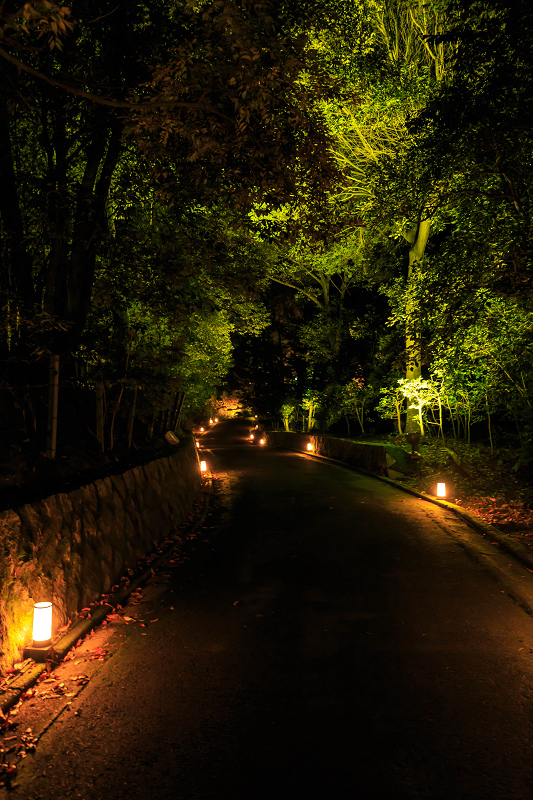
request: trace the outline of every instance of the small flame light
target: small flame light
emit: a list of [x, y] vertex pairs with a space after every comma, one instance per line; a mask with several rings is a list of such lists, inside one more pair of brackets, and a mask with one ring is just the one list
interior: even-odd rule
[[202, 473], [205, 473], [207, 470], [207, 464], [205, 460], [202, 460], [200, 463], [200, 468]]
[[200, 427], [200, 432], [204, 432], [204, 427]]
[[446, 497], [446, 484], [442, 482], [443, 483], [437, 483], [437, 497], [442, 497], [442, 498]]
[[33, 647], [46, 647], [52, 643], [52, 602], [39, 602], [34, 604], [33, 627]]
[[254, 434], [250, 434], [250, 437], [249, 437], [251, 441], [253, 441], [255, 437]]
[[215, 418], [214, 421], [216, 423], [218, 423], [218, 418]]
[[213, 420], [214, 419], [210, 418], [209, 423], [211, 425], [213, 424]]
[[200, 446], [199, 442], [197, 440], [196, 442], [196, 447], [199, 448]]
[[259, 445], [264, 445], [265, 443], [265, 442], [264, 438], [261, 438], [259, 443], [261, 444]]
[[309, 442], [307, 444], [307, 450], [309, 451], [313, 451], [314, 449], [313, 443]]

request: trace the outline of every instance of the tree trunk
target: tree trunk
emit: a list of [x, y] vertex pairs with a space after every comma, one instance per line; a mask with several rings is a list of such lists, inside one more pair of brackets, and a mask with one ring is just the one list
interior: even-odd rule
[[128, 449], [131, 448], [132, 442], [134, 422], [135, 418], [137, 401], [138, 390], [139, 386], [135, 386], [132, 406], [130, 416], [128, 428]]
[[104, 453], [105, 449], [104, 429], [105, 411], [105, 389], [103, 380], [98, 379], [96, 383], [96, 433], [97, 439], [100, 445], [101, 452]]
[[176, 412], [176, 417], [175, 417], [173, 429], [176, 430], [180, 428], [181, 422], [181, 416], [183, 408], [185, 398], [186, 394], [185, 392], [181, 392]]
[[[406, 342], [406, 353], [407, 359], [406, 380], [415, 380], [421, 377], [421, 341], [417, 310], [409, 303], [407, 307]], [[430, 232], [431, 223], [429, 219], [423, 219], [404, 236], [411, 245], [409, 252], [409, 261], [408, 282], [412, 277], [418, 265], [423, 259]], [[416, 433], [420, 432], [419, 414], [415, 408], [408, 408], [405, 429], [405, 433]]]
[[59, 389], [59, 355], [53, 355], [50, 357], [49, 370], [48, 416], [47, 437], [47, 456], [50, 460], [54, 460], [56, 456], [57, 442], [58, 397]]

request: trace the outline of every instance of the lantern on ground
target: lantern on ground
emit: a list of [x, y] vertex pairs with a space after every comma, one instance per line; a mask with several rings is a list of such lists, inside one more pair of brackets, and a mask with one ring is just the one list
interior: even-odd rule
[[203, 461], [200, 461], [200, 469], [202, 473], [205, 473], [207, 470], [207, 464], [205, 460], [201, 460]]
[[261, 438], [259, 443], [261, 444], [259, 445], [264, 445], [265, 443], [265, 439], [263, 438]]
[[45, 602], [39, 602], [34, 604], [33, 622], [33, 647], [46, 647], [52, 644], [52, 603], [47, 601]]
[[253, 441], [255, 437], [254, 434], [250, 434], [250, 437], [249, 437], [251, 441]]
[[204, 427], [200, 427], [200, 432], [204, 432]]
[[218, 418], [215, 418], [214, 421], [216, 423], [218, 423]]
[[437, 484], [437, 497], [445, 498], [446, 496], [446, 485], [444, 482], [440, 482], [438, 483]]
[[310, 442], [308, 442], [307, 445], [307, 450], [310, 452], [314, 450], [314, 447], [312, 443]]
[[214, 419], [210, 418], [209, 423], [211, 425], [213, 424], [213, 420]]

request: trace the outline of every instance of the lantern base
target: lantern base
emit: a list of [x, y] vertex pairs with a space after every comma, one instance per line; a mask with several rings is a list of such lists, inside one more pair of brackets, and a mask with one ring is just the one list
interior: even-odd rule
[[32, 643], [32, 645], [24, 648], [24, 658], [32, 658], [34, 661], [39, 663], [46, 662], [50, 652], [52, 641], [51, 639], [45, 642]]

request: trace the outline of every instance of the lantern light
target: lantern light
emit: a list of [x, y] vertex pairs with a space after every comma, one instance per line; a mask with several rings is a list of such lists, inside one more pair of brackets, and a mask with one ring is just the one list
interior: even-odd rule
[[207, 464], [205, 460], [203, 460], [200, 462], [200, 466], [201, 472], [206, 472], [207, 470]]
[[251, 441], [253, 441], [255, 437], [254, 434], [250, 434], [250, 437], [249, 437]]
[[34, 604], [33, 626], [33, 647], [45, 647], [51, 645], [52, 641], [52, 603], [47, 601], [45, 602], [39, 602]]
[[213, 424], [213, 420], [214, 419], [210, 418], [209, 423], [211, 425]]
[[204, 432], [204, 427], [200, 427], [200, 432]]
[[199, 448], [200, 446], [200, 444], [197, 440], [196, 442], [196, 447]]
[[216, 423], [218, 423], [218, 418], [215, 418], [214, 421]]
[[308, 442], [307, 445], [307, 450], [309, 451], [313, 451], [314, 448], [312, 443], [310, 442]]
[[265, 442], [264, 438], [261, 438], [259, 443], [261, 444], [259, 445], [264, 445], [265, 443]]
[[446, 484], [442, 482], [438, 482], [440, 483], [437, 483], [437, 497], [446, 497]]

